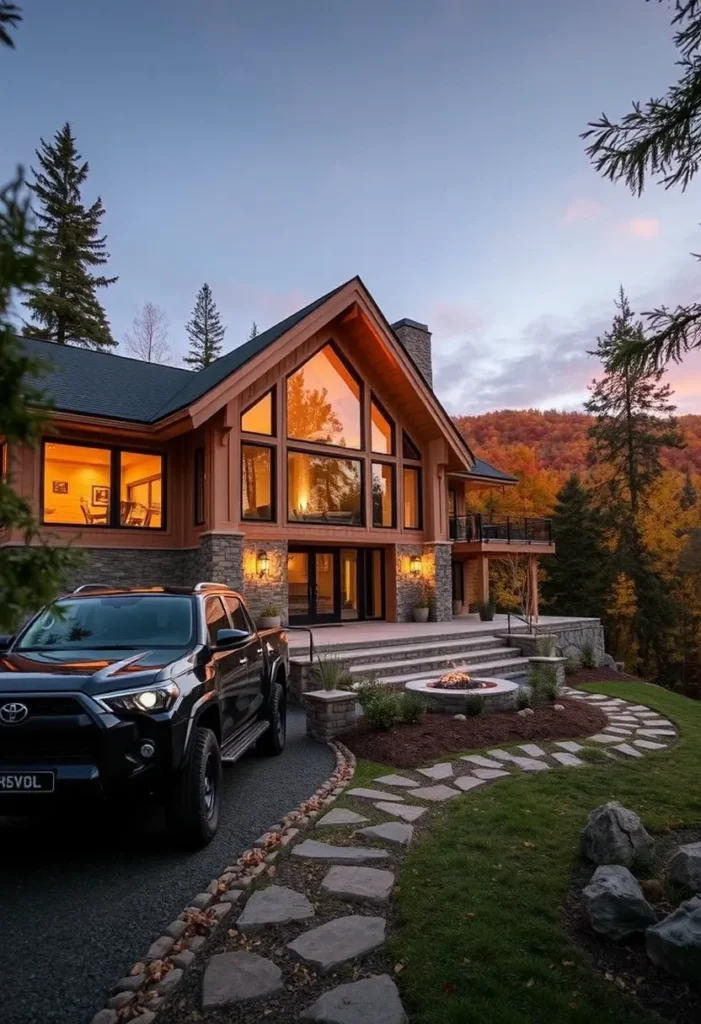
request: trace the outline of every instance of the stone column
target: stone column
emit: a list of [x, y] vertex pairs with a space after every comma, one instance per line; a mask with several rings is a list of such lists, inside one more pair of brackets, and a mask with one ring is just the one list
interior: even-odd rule
[[431, 619], [439, 622], [451, 620], [453, 616], [452, 611], [452, 543], [448, 541], [441, 541], [424, 545], [425, 560], [432, 569], [432, 573], [433, 605]]
[[306, 692], [302, 698], [306, 713], [307, 736], [325, 743], [354, 727], [356, 723], [355, 707], [358, 699], [354, 693], [340, 690]]
[[[244, 594], [248, 608], [255, 621], [259, 619], [264, 606], [273, 604], [277, 607], [283, 623], [288, 622], [288, 541], [246, 540], [243, 547], [243, 562]], [[258, 570], [258, 555], [263, 552], [267, 555], [269, 565], [267, 575], [260, 576]]]
[[541, 667], [550, 668], [554, 671], [558, 690], [565, 686], [565, 665], [566, 659], [558, 657], [535, 656], [529, 657], [528, 662], [529, 668], [537, 669]]
[[217, 533], [211, 532], [201, 535], [199, 552], [189, 567], [189, 572], [198, 578], [189, 580], [191, 585], [201, 581], [222, 583], [239, 592], [243, 592], [243, 534], [235, 532], [227, 533]]

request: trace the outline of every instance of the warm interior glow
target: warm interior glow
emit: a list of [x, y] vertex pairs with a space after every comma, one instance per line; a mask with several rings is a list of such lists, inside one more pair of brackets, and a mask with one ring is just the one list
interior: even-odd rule
[[327, 344], [289, 377], [287, 383], [287, 436], [296, 439], [323, 443], [357, 449], [361, 447], [361, 422], [360, 385], [331, 346]]
[[343, 620], [353, 620], [358, 618], [359, 609], [358, 602], [358, 549], [343, 549], [340, 554], [341, 560], [341, 616]]
[[270, 391], [241, 415], [241, 431], [255, 433], [269, 436], [273, 434], [273, 392]]
[[419, 475], [418, 469], [405, 467], [403, 473], [404, 511], [404, 528], [417, 529], [421, 527], [420, 514], [420, 498]]
[[273, 497], [273, 449], [256, 445], [243, 444], [242, 449], [241, 478], [242, 512], [244, 519], [274, 520]]
[[162, 456], [122, 451], [121, 455], [120, 490], [120, 519], [121, 525], [151, 528], [159, 528], [162, 524]]
[[45, 458], [43, 472], [43, 518], [45, 522], [81, 525], [110, 525], [110, 476], [111, 454], [109, 450], [84, 446], [54, 443], [46, 443], [45, 448]]
[[362, 521], [361, 498], [361, 463], [355, 460], [340, 459], [297, 452], [288, 452], [288, 519], [292, 521], [313, 522], [342, 525], [360, 525]]
[[372, 463], [372, 492], [373, 526], [378, 527], [393, 527], [393, 483], [394, 467], [388, 464]]
[[393, 429], [391, 423], [378, 407], [373, 400], [371, 403], [371, 450], [376, 453], [383, 454], [393, 454]]

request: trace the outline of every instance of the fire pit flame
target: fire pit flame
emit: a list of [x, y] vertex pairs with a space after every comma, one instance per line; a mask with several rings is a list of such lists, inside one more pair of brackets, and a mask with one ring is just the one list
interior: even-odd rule
[[495, 683], [479, 679], [472, 679], [466, 671], [453, 670], [442, 676], [435, 682], [430, 682], [426, 684], [429, 687], [439, 689], [449, 689], [468, 690], [489, 689], [495, 687]]

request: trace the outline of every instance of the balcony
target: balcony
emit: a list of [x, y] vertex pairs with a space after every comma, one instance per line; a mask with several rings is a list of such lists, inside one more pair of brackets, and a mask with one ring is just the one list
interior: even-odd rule
[[552, 519], [537, 517], [520, 517], [472, 513], [462, 516], [451, 516], [449, 522], [449, 534], [451, 539], [460, 542], [496, 543], [501, 544], [535, 544], [552, 545]]

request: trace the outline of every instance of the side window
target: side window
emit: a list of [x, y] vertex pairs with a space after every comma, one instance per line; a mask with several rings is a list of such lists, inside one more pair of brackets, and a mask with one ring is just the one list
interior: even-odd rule
[[216, 642], [216, 636], [219, 629], [225, 629], [229, 628], [229, 623], [227, 615], [221, 600], [219, 597], [212, 597], [207, 599], [205, 606], [205, 620], [208, 633], [208, 642], [212, 647]]
[[239, 599], [235, 597], [225, 597], [224, 601], [232, 619], [234, 628], [248, 633], [252, 631], [248, 617]]

